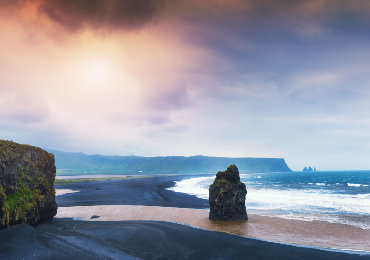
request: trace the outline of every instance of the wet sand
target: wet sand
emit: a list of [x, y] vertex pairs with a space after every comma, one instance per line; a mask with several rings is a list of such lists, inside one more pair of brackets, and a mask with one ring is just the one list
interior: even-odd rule
[[[26, 224], [13, 226], [5, 230], [0, 230], [0, 259], [316, 259], [344, 259], [370, 259], [370, 254], [330, 251], [306, 247], [301, 247], [267, 241], [324, 246], [343, 249], [368, 248], [362, 246], [368, 244], [368, 233], [350, 226], [336, 226], [322, 222], [308, 222], [259, 216], [249, 212], [250, 221], [230, 222], [208, 221], [208, 201], [187, 194], [170, 191], [166, 189], [173, 186], [175, 181], [196, 176], [171, 176], [134, 179], [87, 181], [73, 182], [66, 185], [56, 185], [57, 193], [56, 201], [59, 207], [57, 217], [49, 222], [38, 225], [36, 229]], [[92, 221], [75, 220], [77, 216], [87, 220], [93, 215], [101, 216]], [[257, 237], [268, 241], [242, 237], [241, 236]]]
[[63, 189], [62, 189], [58, 189], [54, 190], [56, 191], [56, 196], [58, 196], [66, 194], [80, 192], [80, 190]]
[[[121, 220], [160, 220], [177, 222], [200, 228], [248, 237], [252, 237], [270, 241], [301, 245], [315, 246], [332, 248], [370, 251], [370, 246], [367, 241], [370, 236], [370, 230], [363, 229], [349, 225], [329, 223], [324, 221], [313, 221], [291, 220], [268, 216], [261, 216], [248, 210], [249, 222], [232, 222], [212, 221], [208, 220], [208, 201], [186, 194], [165, 189], [173, 186], [174, 182], [187, 178], [193, 178], [197, 176], [169, 176], [165, 177], [156, 177], [137, 179], [102, 181], [75, 183], [64, 185], [56, 185], [57, 189], [67, 189], [80, 192], [65, 194], [56, 198], [59, 207], [57, 216], [64, 217], [80, 217], [89, 218], [93, 215], [101, 216], [98, 220], [116, 221]], [[78, 206], [90, 206], [84, 208]], [[108, 206], [106, 208], [96, 206]]]
[[[370, 251], [370, 244], [366, 242], [370, 236], [370, 230], [361, 229], [350, 225], [329, 223], [320, 221], [311, 221], [289, 220], [280, 218], [263, 216], [249, 213], [249, 221], [234, 221], [230, 222], [220, 221], [213, 221], [208, 219], [209, 210], [196, 209], [143, 206], [115, 205], [113, 206], [89, 206], [67, 207], [60, 207], [58, 210], [57, 218], [79, 218], [83, 220], [100, 221], [148, 220], [165, 221], [175, 222], [213, 231], [222, 232], [241, 236], [261, 239], [269, 241], [292, 244], [339, 249], [345, 249], [366, 251]], [[99, 218], [89, 219], [94, 215], [100, 216]]]
[[365, 256], [300, 247], [286, 245], [204, 230], [169, 222], [154, 221], [79, 221], [68, 219], [56, 218], [50, 222], [39, 225], [36, 229], [26, 224], [16, 226], [0, 231], [0, 259], [141, 259], [270, 259], [293, 260], [312, 259], [317, 260], [321, 259], [340, 260], [361, 260], [370, 259], [370, 256]]

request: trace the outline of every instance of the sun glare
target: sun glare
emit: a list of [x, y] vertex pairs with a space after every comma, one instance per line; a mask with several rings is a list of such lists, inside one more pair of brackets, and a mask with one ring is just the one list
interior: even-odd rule
[[105, 88], [113, 82], [114, 78], [114, 69], [111, 63], [105, 59], [86, 59], [80, 63], [80, 67], [76, 75], [79, 79], [81, 86], [88, 88], [94, 88], [98, 89]]
[[108, 80], [109, 70], [108, 66], [105, 64], [101, 62], [92, 62], [94, 63], [90, 63], [87, 67], [86, 70], [88, 79], [93, 83], [101, 83], [107, 80]]

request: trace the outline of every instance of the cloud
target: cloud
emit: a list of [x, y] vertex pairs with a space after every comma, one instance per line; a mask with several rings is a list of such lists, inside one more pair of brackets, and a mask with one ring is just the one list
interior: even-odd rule
[[103, 27], [128, 29], [137, 28], [147, 23], [154, 15], [157, 9], [157, 1], [151, 0], [77, 0], [56, 0], [52, 1], [42, 1], [39, 6], [39, 10], [47, 15], [52, 20], [69, 30], [74, 31], [88, 27], [95, 29], [98, 29]]
[[80, 0], [55, 0], [51, 1], [47, 0], [0, 0], [0, 6], [12, 7], [20, 9], [32, 6], [37, 6], [39, 13], [47, 16], [52, 21], [58, 24], [69, 31], [77, 31], [88, 28], [93, 29], [132, 29], [141, 27], [150, 21], [156, 13], [158, 8], [162, 2], [161, 0]]
[[176, 110], [181, 109], [190, 105], [191, 101], [185, 85], [181, 78], [177, 78], [170, 80], [163, 78], [157, 78], [149, 82], [144, 80], [143, 93], [143, 98], [144, 106], [151, 109], [162, 110]]
[[[307, 158], [326, 158], [327, 154], [337, 154], [337, 149], [329, 145], [337, 143], [344, 147], [352, 141], [346, 134], [360, 128], [369, 133], [369, 33], [369, 1], [315, 0], [290, 1], [286, 0], [161, 0], [157, 1], [79, 0], [0, 0], [0, 29], [2, 33], [0, 47], [6, 51], [0, 53], [0, 134], [4, 133], [6, 138], [41, 146], [69, 151], [81, 151], [90, 153], [151, 155], [195, 155], [284, 157], [301, 170]], [[369, 143], [369, 135], [361, 135], [358, 141]], [[358, 149], [358, 156], [368, 161], [362, 150]], [[64, 41], [54, 41], [55, 35], [60, 36]]]
[[255, 29], [254, 33], [263, 33], [260, 29], [267, 26], [272, 30], [283, 27], [293, 30], [296, 34], [307, 37], [321, 35], [327, 31], [323, 28], [328, 27], [343, 30], [350, 31], [369, 20], [370, 2], [366, 0], [351, 1], [335, 0], [303, 0], [299, 1], [291, 0], [231, 0], [227, 1], [221, 0], [181, 0], [175, 1], [167, 0], [38, 0], [0, 0], [0, 8], [6, 6], [12, 6], [19, 9], [36, 6], [39, 14], [45, 15], [53, 22], [70, 31], [78, 31], [82, 29], [135, 29], [143, 26], [157, 17], [157, 21], [163, 19], [167, 21], [181, 21], [182, 23], [212, 27], [221, 31], [228, 30], [232, 32], [236, 30], [242, 31]]
[[0, 99], [0, 121], [9, 121], [24, 124], [37, 123], [41, 123], [50, 117], [51, 114], [50, 107], [46, 101], [42, 97], [30, 94], [29, 95], [23, 94], [15, 94], [17, 95], [2, 96]]

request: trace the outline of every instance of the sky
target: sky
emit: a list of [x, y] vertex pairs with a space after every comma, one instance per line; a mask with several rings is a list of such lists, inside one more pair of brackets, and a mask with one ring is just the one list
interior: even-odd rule
[[68, 152], [83, 152], [87, 154], [152, 156], [186, 156], [253, 157], [284, 158], [291, 170], [300, 170], [309, 165], [319, 170], [370, 170], [370, 1], [366, 0], [175, 0], [0, 0], [0, 139]]

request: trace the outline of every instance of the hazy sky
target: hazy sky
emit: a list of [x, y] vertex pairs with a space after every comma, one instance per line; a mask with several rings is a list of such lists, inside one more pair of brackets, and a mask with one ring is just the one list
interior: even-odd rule
[[47, 148], [91, 154], [159, 156], [176, 155], [196, 155], [242, 157], [283, 157], [293, 170], [300, 170], [309, 165], [320, 170], [370, 169], [370, 1], [364, 0], [161, 0], [0, 0], [0, 138]]

